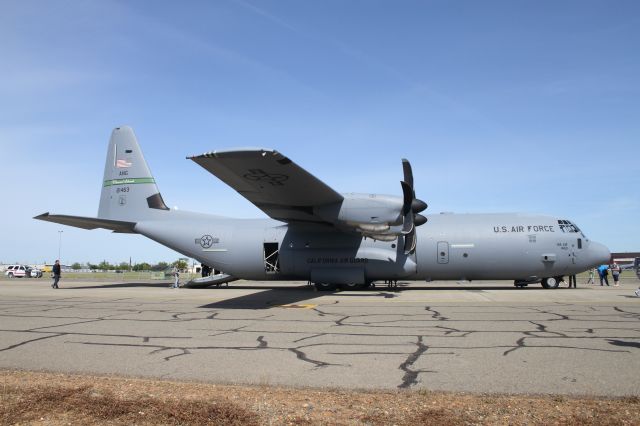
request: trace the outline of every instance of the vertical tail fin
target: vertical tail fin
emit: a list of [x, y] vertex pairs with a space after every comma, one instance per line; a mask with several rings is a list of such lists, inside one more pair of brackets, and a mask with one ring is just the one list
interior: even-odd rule
[[135, 222], [140, 220], [158, 217], [170, 209], [165, 204], [145, 160], [132, 129], [126, 125], [113, 129], [108, 148], [102, 189], [98, 213], [98, 218]]

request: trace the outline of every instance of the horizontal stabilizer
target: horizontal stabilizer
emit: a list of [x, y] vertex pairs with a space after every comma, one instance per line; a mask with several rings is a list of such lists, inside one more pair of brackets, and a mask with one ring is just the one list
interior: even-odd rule
[[89, 230], [100, 228], [111, 230], [118, 233], [135, 233], [134, 228], [137, 223], [89, 217], [63, 215], [53, 215], [48, 212], [37, 216], [33, 218], [42, 220]]

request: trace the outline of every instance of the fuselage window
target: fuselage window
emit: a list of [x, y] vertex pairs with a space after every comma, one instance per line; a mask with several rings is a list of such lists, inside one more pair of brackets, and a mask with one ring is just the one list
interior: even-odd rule
[[583, 239], [579, 238], [577, 240], [578, 249], [582, 249], [582, 240]]

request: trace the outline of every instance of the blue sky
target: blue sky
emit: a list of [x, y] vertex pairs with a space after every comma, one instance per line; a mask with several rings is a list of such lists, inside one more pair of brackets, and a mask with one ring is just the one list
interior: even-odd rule
[[3, 0], [0, 4], [0, 150], [3, 159], [0, 172], [4, 197], [0, 225], [0, 262], [41, 263], [58, 257], [58, 231], [62, 229], [62, 261], [173, 261], [179, 255], [141, 236], [111, 234], [104, 230], [85, 231], [30, 219], [43, 212], [94, 216], [97, 210], [107, 143], [112, 128], [124, 124], [133, 126], [166, 203], [187, 210], [242, 217], [264, 217], [261, 211], [185, 157], [216, 149], [260, 145], [278, 150], [340, 192], [374, 192], [400, 195], [401, 157], [412, 160], [418, 197], [430, 203], [428, 212], [525, 212], [549, 214], [573, 220], [593, 239], [604, 243], [613, 251], [640, 251], [640, 177], [640, 3], [633, 1], [390, 1], [233, 0], [176, 2]]

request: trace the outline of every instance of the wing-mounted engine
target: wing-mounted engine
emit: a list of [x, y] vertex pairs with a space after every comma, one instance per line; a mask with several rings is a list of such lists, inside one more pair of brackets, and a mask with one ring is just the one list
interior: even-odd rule
[[350, 228], [364, 234], [374, 235], [380, 233], [386, 233], [393, 226], [401, 225], [403, 218], [401, 213], [403, 201], [400, 197], [376, 194], [361, 194], [352, 193], [348, 194], [340, 194], [345, 198], [340, 202], [314, 208], [314, 214], [336, 225]]
[[314, 214], [337, 226], [361, 233], [363, 236], [382, 241], [394, 241], [400, 236], [404, 236], [404, 250], [406, 255], [414, 252], [416, 245], [416, 238], [415, 227], [426, 223], [427, 218], [418, 213], [427, 208], [427, 203], [416, 198], [413, 186], [413, 178], [411, 166], [407, 159], [403, 159], [403, 165], [404, 179], [401, 183], [404, 197], [374, 194], [341, 194], [344, 198], [341, 202], [315, 207]]

